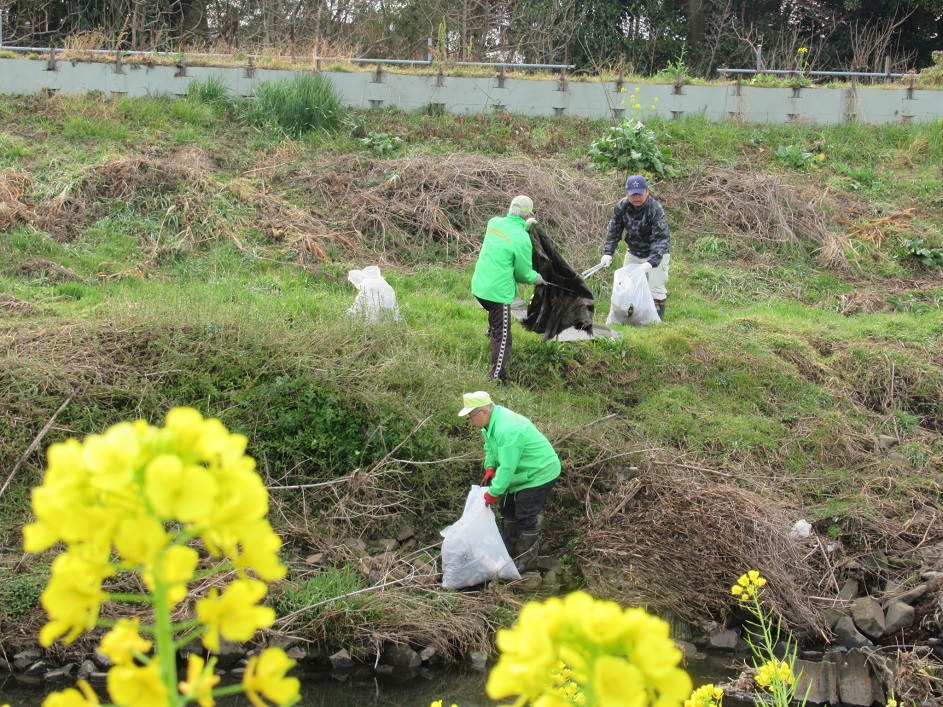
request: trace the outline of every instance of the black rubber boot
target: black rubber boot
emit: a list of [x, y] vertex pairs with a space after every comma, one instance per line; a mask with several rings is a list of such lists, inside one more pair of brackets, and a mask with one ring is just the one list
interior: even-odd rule
[[503, 518], [499, 527], [499, 532], [504, 542], [509, 555], [513, 558], [520, 553], [520, 533], [517, 521], [518, 520]]
[[654, 300], [656, 311], [660, 319], [663, 320], [665, 316], [666, 300]]
[[539, 531], [525, 532], [521, 532], [521, 551], [516, 560], [515, 564], [519, 572], [523, 573], [531, 568], [537, 557], [539, 550]]

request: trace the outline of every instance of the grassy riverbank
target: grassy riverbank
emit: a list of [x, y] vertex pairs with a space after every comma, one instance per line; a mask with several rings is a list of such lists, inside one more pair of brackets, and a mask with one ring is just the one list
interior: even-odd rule
[[[244, 121], [242, 109], [216, 97], [184, 99], [2, 98], [0, 210], [0, 468], [15, 472], [0, 500], [4, 537], [0, 565], [17, 579], [0, 587], [0, 632], [7, 643], [26, 642], [43, 620], [38, 604], [50, 557], [23, 559], [19, 538], [47, 444], [139, 416], [158, 423], [172, 405], [192, 405], [245, 435], [263, 474], [272, 488], [273, 518], [293, 570], [275, 600], [280, 615], [376, 584], [397, 583], [305, 612], [276, 628], [333, 646], [365, 646], [403, 637], [456, 651], [487, 645], [490, 630], [508, 620], [527, 593], [503, 586], [476, 593], [444, 593], [435, 585], [436, 532], [457, 518], [469, 483], [480, 478], [480, 441], [456, 414], [462, 392], [487, 387], [486, 321], [468, 289], [483, 224], [519, 192], [533, 196], [543, 222], [577, 270], [597, 262], [611, 205], [620, 194], [621, 176], [594, 171], [585, 155], [606, 124], [503, 116], [352, 115], [337, 134], [291, 139]], [[819, 611], [847, 577], [908, 583], [927, 565], [921, 554], [943, 541], [939, 522], [943, 419], [943, 277], [943, 148], [939, 125], [790, 127], [657, 120], [650, 125], [679, 161], [678, 174], [653, 188], [673, 226], [671, 294], [664, 326], [621, 330], [621, 340], [557, 344], [515, 328], [511, 386], [492, 391], [498, 402], [530, 416], [555, 444], [564, 462], [565, 480], [547, 511], [547, 537], [572, 579], [596, 593], [673, 612], [686, 620], [727, 615], [727, 587], [748, 565], [763, 570], [790, 625], [812, 632], [823, 626]], [[346, 273], [378, 263], [397, 294], [403, 321], [365, 327], [347, 313], [356, 293]], [[828, 552], [788, 541], [789, 528], [801, 517], [811, 521]], [[396, 536], [406, 524], [415, 530], [416, 545], [381, 556], [377, 540]], [[589, 281], [597, 297], [597, 323], [605, 320], [612, 281], [603, 273]], [[380, 157], [382, 138], [362, 143], [372, 133], [405, 141]], [[888, 557], [879, 573], [862, 571], [862, 558]], [[366, 541], [366, 553], [341, 542], [351, 537]], [[29, 445], [55, 415], [36, 452]]]

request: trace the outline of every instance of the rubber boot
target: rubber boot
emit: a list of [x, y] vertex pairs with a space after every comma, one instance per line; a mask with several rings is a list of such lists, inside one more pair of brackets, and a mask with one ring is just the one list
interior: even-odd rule
[[499, 530], [501, 537], [509, 554], [513, 559], [520, 551], [520, 533], [517, 520], [515, 519], [502, 518]]
[[537, 558], [539, 550], [539, 531], [526, 531], [521, 533], [521, 551], [516, 560], [515, 564], [519, 572], [523, 573], [531, 567]]
[[663, 320], [665, 316], [666, 300], [654, 300], [656, 311], [660, 319]]

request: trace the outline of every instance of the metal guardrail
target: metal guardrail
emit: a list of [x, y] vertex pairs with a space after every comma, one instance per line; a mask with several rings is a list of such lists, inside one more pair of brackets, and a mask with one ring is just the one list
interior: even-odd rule
[[750, 69], [718, 68], [717, 72], [721, 74], [764, 74], [798, 76], [840, 76], [898, 78], [910, 76], [919, 76], [917, 72], [900, 73], [882, 72], [827, 71], [804, 71], [800, 72], [796, 70], [764, 70]]

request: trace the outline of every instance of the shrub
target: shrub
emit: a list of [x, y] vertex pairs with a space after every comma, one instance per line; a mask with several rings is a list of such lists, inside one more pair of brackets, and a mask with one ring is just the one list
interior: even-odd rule
[[654, 132], [645, 126], [641, 121], [626, 119], [621, 124], [611, 127], [606, 135], [591, 144], [588, 154], [592, 162], [601, 169], [614, 169], [627, 172], [655, 172], [662, 176], [671, 171], [676, 162], [671, 156], [670, 149], [665, 146], [658, 147]]
[[258, 87], [247, 114], [249, 122], [255, 125], [275, 125], [289, 135], [298, 136], [311, 131], [320, 130], [331, 132], [337, 129], [347, 114], [332, 80], [320, 74], [302, 74], [289, 81], [262, 82]]

